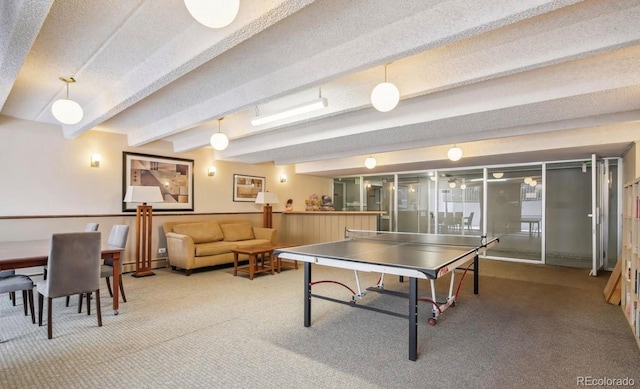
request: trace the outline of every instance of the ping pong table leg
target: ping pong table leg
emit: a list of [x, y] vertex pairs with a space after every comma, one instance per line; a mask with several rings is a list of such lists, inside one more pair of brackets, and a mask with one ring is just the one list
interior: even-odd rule
[[311, 262], [305, 262], [304, 265], [304, 327], [310, 327], [311, 323]]
[[478, 294], [479, 292], [479, 256], [476, 252], [476, 254], [474, 258], [474, 294]]
[[409, 279], [409, 360], [416, 361], [417, 357], [417, 340], [418, 318], [418, 295], [417, 278], [411, 276]]

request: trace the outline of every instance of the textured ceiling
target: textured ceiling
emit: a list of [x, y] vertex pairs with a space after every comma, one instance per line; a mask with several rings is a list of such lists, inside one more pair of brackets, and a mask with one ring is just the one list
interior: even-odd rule
[[[371, 173], [363, 167], [364, 158], [372, 154], [379, 160], [375, 172], [587, 158], [593, 153], [606, 157], [622, 156], [631, 141], [640, 139], [640, 1], [634, 0], [557, 1], [535, 0], [450, 0], [378, 0], [356, 1], [332, 0], [241, 0], [239, 15], [229, 27], [212, 30], [197, 23], [188, 13], [182, 0], [28, 0], [0, 2], [0, 115], [59, 125], [50, 112], [51, 104], [66, 93], [59, 76], [73, 76], [78, 81], [70, 87], [70, 96], [84, 107], [84, 119], [76, 125], [60, 127], [61, 136], [72, 138], [91, 130], [125, 133], [131, 148], [157, 141], [170, 141], [176, 154], [208, 146], [210, 136], [218, 130], [218, 120], [231, 141], [227, 150], [214, 152], [216, 159], [248, 163], [294, 164], [299, 173], [326, 175]], [[249, 122], [252, 118], [319, 97], [319, 93], [330, 101], [327, 109], [256, 127]], [[382, 113], [371, 108], [370, 92], [382, 80], [387, 63], [387, 79], [398, 86], [402, 100], [392, 112]], [[446, 160], [446, 151], [453, 143], [461, 147], [466, 156], [454, 165]]]

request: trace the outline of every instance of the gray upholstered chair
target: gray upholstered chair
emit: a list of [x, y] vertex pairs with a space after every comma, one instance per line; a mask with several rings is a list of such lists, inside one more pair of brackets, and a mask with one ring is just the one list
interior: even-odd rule
[[[13, 269], [9, 270], [1, 270], [0, 273], [0, 279], [15, 275], [15, 270], [11, 270]], [[11, 299], [14, 306], [16, 305], [15, 292], [9, 292], [9, 298]]]
[[99, 289], [101, 250], [101, 234], [97, 232], [78, 232], [76, 233], [67, 233], [53, 234], [48, 262], [48, 274], [47, 279], [37, 284], [39, 313], [39, 325], [42, 325], [43, 307], [44, 296], [48, 299], [47, 311], [48, 315], [48, 338], [52, 339], [52, 298], [62, 297], [79, 294], [87, 296], [88, 315], [90, 312], [90, 294], [96, 292], [96, 298], [98, 326], [102, 326]]
[[[125, 248], [128, 238], [129, 226], [125, 225], [114, 225], [111, 229], [107, 244], [114, 247]], [[113, 298], [113, 292], [111, 286], [110, 279], [113, 275], [113, 260], [110, 258], [106, 258], [101, 268], [100, 277], [105, 279], [109, 294]], [[123, 286], [123, 278], [122, 275], [119, 279], [119, 287], [123, 302], [127, 301]], [[82, 297], [81, 295], [78, 304], [78, 313], [82, 312]], [[122, 261], [120, 261], [119, 266], [120, 274], [122, 274]], [[69, 300], [67, 297], [67, 307], [69, 304]]]
[[14, 293], [17, 291], [22, 291], [25, 315], [27, 315], [27, 307], [29, 304], [33, 323], [35, 323], [34, 305], [33, 298], [33, 289], [34, 285], [32, 280], [27, 275], [17, 275], [13, 274], [0, 278], [0, 294], [9, 293]]
[[[125, 225], [114, 225], [111, 230], [107, 245], [125, 249], [128, 237], [129, 226]], [[107, 257], [101, 267], [101, 278], [105, 278], [108, 290], [111, 297], [113, 297], [110, 281], [110, 279], [113, 275], [113, 260]], [[126, 298], [123, 286], [123, 278], [122, 275], [119, 279], [119, 285], [120, 293], [124, 302], [126, 302]], [[120, 274], [122, 274], [122, 260], [119, 262]]]
[[88, 223], [85, 228], [85, 232], [87, 232], [98, 231], [99, 225], [98, 223]]

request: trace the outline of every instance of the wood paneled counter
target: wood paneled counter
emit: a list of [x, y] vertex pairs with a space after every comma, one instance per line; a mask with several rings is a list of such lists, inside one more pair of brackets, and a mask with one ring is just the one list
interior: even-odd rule
[[340, 240], [344, 239], [345, 229], [376, 230], [378, 225], [378, 216], [387, 213], [383, 211], [293, 211], [282, 213], [281, 225], [279, 235], [282, 240], [299, 244], [308, 244]]

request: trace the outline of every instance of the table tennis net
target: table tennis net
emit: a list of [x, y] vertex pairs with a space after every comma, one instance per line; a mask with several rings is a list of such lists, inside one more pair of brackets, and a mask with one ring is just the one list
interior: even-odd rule
[[370, 230], [345, 229], [345, 239], [356, 240], [370, 240], [399, 243], [404, 243], [432, 245], [460, 246], [467, 247], [481, 247], [485, 246], [487, 240], [485, 236], [471, 235], [466, 236], [460, 235], [449, 235], [435, 234], [400, 232], [376, 231]]

